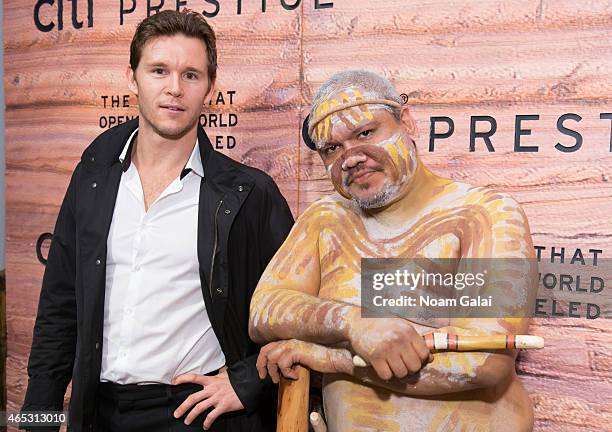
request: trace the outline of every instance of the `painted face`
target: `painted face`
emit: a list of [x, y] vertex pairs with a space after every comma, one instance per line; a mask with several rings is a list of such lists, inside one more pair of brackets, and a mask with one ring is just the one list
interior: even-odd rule
[[[392, 202], [404, 193], [413, 176], [417, 166], [416, 152], [411, 138], [403, 122], [399, 121], [383, 105], [362, 104], [333, 113], [325, 118], [316, 125], [312, 132], [320, 155], [335, 189], [347, 199], [353, 199], [361, 208], [379, 208]], [[363, 97], [358, 89], [349, 89], [321, 103], [314, 112], [320, 114], [337, 106]]]
[[135, 72], [128, 68], [128, 83], [132, 91], [138, 96], [141, 127], [150, 127], [159, 135], [168, 139], [179, 138], [196, 126], [205, 100], [212, 88], [207, 71], [206, 45], [200, 39], [178, 35], [158, 37], [147, 42], [143, 48], [139, 65]]

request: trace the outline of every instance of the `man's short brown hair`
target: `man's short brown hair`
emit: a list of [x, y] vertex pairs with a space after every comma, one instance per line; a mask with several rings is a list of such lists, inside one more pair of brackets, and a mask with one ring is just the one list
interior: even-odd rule
[[148, 41], [161, 36], [170, 36], [178, 34], [199, 39], [203, 41], [206, 47], [207, 57], [208, 76], [211, 83], [215, 81], [216, 77], [217, 63], [216, 40], [214, 31], [202, 15], [196, 12], [188, 10], [179, 11], [166, 10], [149, 17], [143, 20], [138, 26], [132, 40], [130, 48], [130, 65], [133, 71], [135, 71], [140, 61], [143, 47]]

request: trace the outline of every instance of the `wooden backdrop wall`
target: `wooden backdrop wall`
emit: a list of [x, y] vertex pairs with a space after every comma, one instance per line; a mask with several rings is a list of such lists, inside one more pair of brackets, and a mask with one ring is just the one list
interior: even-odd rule
[[[407, 96], [421, 132], [417, 147], [425, 163], [441, 175], [511, 192], [522, 204], [530, 220], [535, 244], [547, 247], [565, 247], [570, 256], [576, 248], [602, 250], [600, 257], [610, 257], [612, 198], [610, 138], [611, 120], [599, 116], [612, 110], [612, 6], [607, 1], [523, 0], [508, 2], [492, 0], [411, 2], [399, 0], [297, 0], [239, 1], [187, 0], [186, 7], [208, 13], [219, 38], [220, 66], [218, 85], [223, 101], [203, 111], [222, 115], [225, 125], [237, 114], [237, 126], [206, 127], [210, 134], [219, 137], [220, 150], [238, 160], [265, 170], [275, 178], [296, 216], [321, 195], [331, 191], [318, 157], [301, 145], [299, 125], [319, 84], [334, 72], [348, 68], [366, 68], [384, 74]], [[26, 366], [43, 269], [34, 252], [38, 235], [51, 230], [70, 175], [86, 145], [115, 118], [136, 115], [136, 98], [122, 98], [129, 93], [124, 78], [131, 37], [137, 23], [148, 14], [145, 0], [64, 1], [4, 0], [6, 117], [7, 299], [8, 348], [7, 377], [9, 412], [19, 409], [27, 381]], [[612, 373], [610, 320], [536, 319], [531, 332], [545, 336], [548, 347], [542, 351], [522, 354], [517, 368], [534, 401], [537, 431], [599, 431], [612, 423]], [[491, 139], [496, 152], [488, 152], [483, 140], [477, 140], [475, 152], [469, 152], [470, 116], [487, 115], [497, 120], [497, 132]], [[565, 123], [584, 137], [580, 150], [564, 154], [554, 147], [557, 142], [572, 147], [575, 139], [558, 131], [557, 118], [566, 113], [579, 114], [583, 121]], [[435, 141], [435, 151], [428, 151], [430, 120], [434, 116], [448, 116], [456, 123], [452, 137]], [[516, 114], [538, 114], [540, 119], [523, 122], [533, 133], [521, 138], [524, 145], [539, 145], [538, 153], [514, 152]], [[120, 107], [105, 106], [113, 95], [121, 97]], [[176, 1], [165, 1], [164, 9], [176, 8]], [[60, 3], [63, 7], [61, 27], [57, 16]], [[41, 31], [35, 24], [35, 16], [48, 31]], [[444, 132], [447, 125], [439, 123], [436, 131]], [[71, 19], [76, 4], [76, 28]]]

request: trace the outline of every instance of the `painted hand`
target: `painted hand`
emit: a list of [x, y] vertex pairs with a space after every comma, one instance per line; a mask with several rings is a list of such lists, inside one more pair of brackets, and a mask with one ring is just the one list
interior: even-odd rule
[[175, 418], [179, 418], [189, 411], [184, 421], [185, 424], [191, 424], [196, 417], [208, 409], [214, 407], [210, 413], [206, 416], [203, 426], [205, 430], [209, 429], [215, 420], [223, 413], [244, 409], [244, 406], [237, 396], [229, 380], [228, 373], [224, 370], [215, 376], [207, 376], [195, 374], [185, 374], [174, 378], [171, 384], [194, 383], [202, 385], [203, 389], [190, 395], [174, 412]]
[[354, 351], [373, 367], [380, 379], [388, 380], [393, 377], [401, 378], [419, 371], [425, 363], [434, 359], [421, 337], [407, 320], [399, 318], [366, 318], [356, 315], [351, 321], [349, 333], [349, 340]]
[[260, 378], [265, 378], [268, 373], [274, 382], [279, 383], [281, 373], [286, 378], [295, 379], [299, 378], [294, 366], [300, 364], [318, 372], [327, 373], [351, 373], [353, 369], [351, 353], [345, 349], [330, 348], [325, 346], [293, 339], [269, 343], [261, 349], [256, 364]]

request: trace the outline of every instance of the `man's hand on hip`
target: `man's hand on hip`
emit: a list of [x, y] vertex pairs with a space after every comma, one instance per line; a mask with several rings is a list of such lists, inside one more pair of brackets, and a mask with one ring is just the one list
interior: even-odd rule
[[207, 415], [203, 424], [203, 429], [209, 429], [217, 418], [224, 413], [244, 409], [243, 405], [237, 396], [231, 384], [226, 370], [222, 370], [217, 376], [209, 376], [194, 374], [185, 374], [174, 378], [172, 384], [194, 383], [202, 385], [203, 389], [190, 395], [174, 412], [175, 418], [179, 418], [189, 412], [184, 420], [184, 424], [191, 424], [196, 417], [210, 408], [214, 409]]

